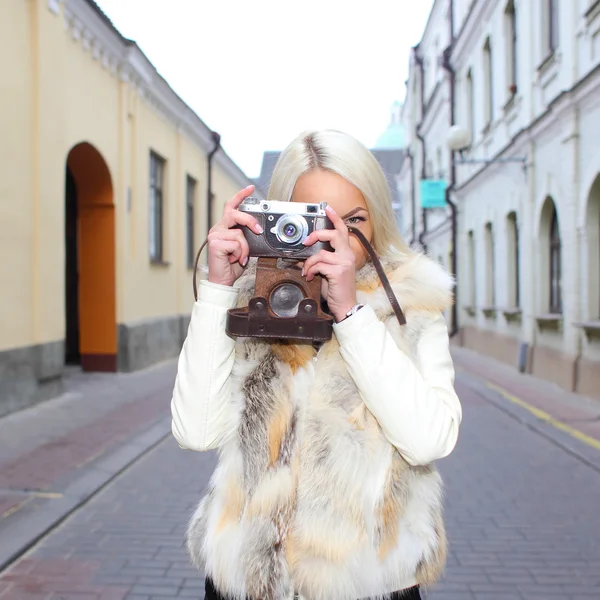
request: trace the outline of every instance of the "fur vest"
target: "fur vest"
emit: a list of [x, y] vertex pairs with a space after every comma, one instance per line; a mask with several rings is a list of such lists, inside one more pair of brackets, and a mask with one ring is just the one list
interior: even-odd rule
[[[408, 585], [430, 585], [438, 579], [445, 563], [446, 539], [442, 516], [442, 482], [434, 466], [411, 467], [386, 439], [373, 415], [367, 410], [339, 352], [335, 336], [317, 351], [310, 345], [272, 344], [256, 339], [237, 339], [233, 372], [234, 389], [231, 400], [236, 413], [236, 434], [219, 448], [219, 461], [206, 494], [192, 517], [186, 542], [193, 562], [212, 579], [220, 592], [235, 599], [290, 600], [296, 592], [309, 600], [352, 600], [383, 595]], [[398, 346], [415, 359], [415, 349], [431, 315], [444, 310], [452, 303], [452, 279], [440, 266], [424, 256], [415, 255], [399, 263], [382, 262], [408, 323], [400, 327], [372, 264], [366, 264], [357, 274], [358, 301], [372, 306], [380, 320], [385, 321]], [[254, 277], [250, 267], [240, 281], [240, 307], [252, 297]]]

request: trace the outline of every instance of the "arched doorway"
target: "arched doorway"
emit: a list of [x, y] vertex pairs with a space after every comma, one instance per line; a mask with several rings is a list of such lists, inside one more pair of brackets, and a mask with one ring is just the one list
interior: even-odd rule
[[109, 170], [101, 154], [90, 143], [80, 143], [71, 150], [67, 158], [65, 196], [65, 314], [66, 318], [65, 361], [69, 364], [80, 364], [85, 371], [116, 371], [117, 365], [116, 287], [115, 268], [115, 213], [112, 182]]
[[586, 231], [588, 258], [588, 296], [589, 306], [587, 315], [589, 319], [597, 319], [600, 315], [600, 175], [599, 173], [590, 189], [587, 202], [586, 219]]

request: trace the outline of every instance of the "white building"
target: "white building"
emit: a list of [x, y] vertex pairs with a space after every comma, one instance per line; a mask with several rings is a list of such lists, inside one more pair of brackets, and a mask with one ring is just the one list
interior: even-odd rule
[[[455, 185], [451, 195], [458, 207], [457, 248], [458, 270], [457, 313], [461, 344], [557, 383], [565, 388], [600, 397], [600, 144], [600, 0], [435, 0], [431, 18], [444, 12], [452, 20], [454, 37], [447, 55], [454, 78], [449, 71], [443, 76], [456, 123], [469, 140], [460, 144], [466, 151], [454, 154]], [[409, 78], [408, 97], [413, 96]]]
[[449, 179], [451, 166], [451, 154], [445, 141], [451, 122], [449, 76], [444, 64], [444, 54], [451, 41], [451, 6], [448, 0], [437, 0], [434, 4], [420, 43], [412, 49], [409, 68], [409, 76], [406, 83], [407, 91], [402, 113], [407, 147], [400, 177], [399, 187], [402, 198], [402, 232], [405, 239], [413, 247], [423, 249], [452, 272], [451, 224], [450, 211], [447, 207], [423, 210], [421, 201], [420, 182], [425, 179]]

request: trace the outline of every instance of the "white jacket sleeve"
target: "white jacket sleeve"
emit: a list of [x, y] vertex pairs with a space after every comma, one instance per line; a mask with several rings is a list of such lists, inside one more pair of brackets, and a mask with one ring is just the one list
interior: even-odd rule
[[193, 309], [186, 339], [179, 357], [177, 374], [171, 402], [172, 432], [181, 448], [202, 451], [216, 448], [232, 433], [235, 427], [232, 418], [233, 412], [230, 407], [230, 375], [233, 367], [235, 342], [225, 332], [227, 310], [236, 306], [238, 291], [234, 288], [200, 281], [199, 294]]
[[372, 308], [366, 305], [353, 316], [335, 325], [334, 330], [339, 343], [342, 356], [366, 406], [377, 420], [387, 438], [411, 465], [426, 465], [449, 454], [456, 444], [462, 413], [460, 402], [454, 390], [454, 368], [449, 349], [449, 340], [446, 324], [442, 313], [434, 316], [423, 332], [417, 348], [419, 369], [406, 353], [399, 348], [383, 322], [379, 321]]

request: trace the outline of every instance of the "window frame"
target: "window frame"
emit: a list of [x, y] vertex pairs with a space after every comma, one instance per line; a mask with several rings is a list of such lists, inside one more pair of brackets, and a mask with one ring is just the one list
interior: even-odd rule
[[196, 234], [195, 227], [195, 215], [197, 188], [197, 180], [189, 174], [186, 177], [186, 194], [185, 198], [186, 212], [186, 256], [188, 269], [193, 269], [195, 261], [196, 250], [195, 245]]
[[550, 314], [562, 314], [563, 309], [562, 296], [562, 246], [557, 211], [553, 204], [553, 213], [550, 221], [549, 236], [549, 301]]
[[508, 85], [508, 89], [511, 96], [517, 93], [518, 65], [518, 44], [517, 17], [515, 4], [515, 0], [509, 0], [505, 9], [506, 27], [507, 31], [506, 39], [508, 40], [507, 47], [507, 61]]
[[484, 62], [485, 86], [485, 100], [484, 104], [485, 110], [485, 120], [484, 127], [487, 129], [493, 121], [494, 113], [494, 100], [493, 96], [494, 92], [493, 81], [493, 62], [491, 38], [488, 36], [485, 41], [483, 48]]
[[166, 160], [154, 151], [150, 151], [149, 195], [149, 254], [151, 263], [164, 263], [164, 233], [165, 229], [164, 198], [165, 175], [166, 169]]

